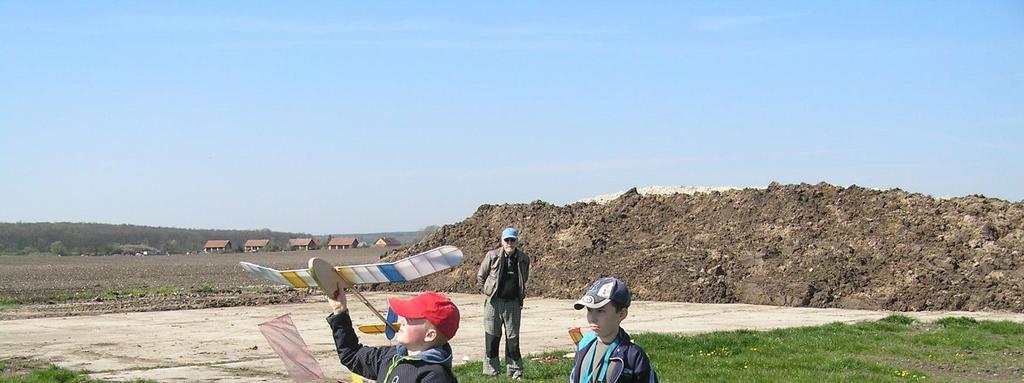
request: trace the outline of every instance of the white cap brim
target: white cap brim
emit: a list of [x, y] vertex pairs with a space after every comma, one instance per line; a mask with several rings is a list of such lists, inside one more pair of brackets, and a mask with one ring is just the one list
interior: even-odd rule
[[584, 308], [584, 307], [594, 309], [600, 308], [608, 304], [612, 300], [608, 299], [604, 299], [601, 303], [586, 302], [585, 297], [575, 302], [574, 307], [576, 310], [580, 310]]

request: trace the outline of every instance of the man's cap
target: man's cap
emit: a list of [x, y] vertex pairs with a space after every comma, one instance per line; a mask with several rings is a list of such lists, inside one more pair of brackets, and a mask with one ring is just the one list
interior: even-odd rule
[[585, 307], [594, 309], [602, 307], [606, 305], [610, 302], [615, 302], [619, 308], [629, 307], [631, 301], [630, 292], [624, 282], [615, 278], [609, 277], [605, 277], [594, 282], [589, 288], [585, 295], [574, 304], [575, 310], [580, 310]]
[[509, 227], [507, 228], [506, 228], [502, 231], [501, 240], [504, 240], [508, 238], [518, 239], [518, 232], [515, 228]]
[[432, 324], [450, 340], [454, 337], [459, 327], [460, 319], [460, 313], [458, 308], [448, 297], [436, 292], [428, 291], [407, 300], [389, 298], [388, 302], [393, 311], [400, 316], [411, 319], [425, 319]]

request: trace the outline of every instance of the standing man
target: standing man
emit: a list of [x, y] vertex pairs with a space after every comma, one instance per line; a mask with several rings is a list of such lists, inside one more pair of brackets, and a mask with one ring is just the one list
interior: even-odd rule
[[501, 234], [500, 247], [485, 253], [477, 275], [478, 283], [486, 298], [484, 308], [485, 352], [484, 375], [499, 376], [501, 368], [498, 356], [498, 350], [503, 328], [505, 335], [505, 352], [508, 375], [514, 380], [523, 380], [523, 363], [520, 351], [519, 335], [521, 316], [529, 274], [530, 260], [527, 254], [518, 248], [518, 231], [510, 227], [504, 229]]

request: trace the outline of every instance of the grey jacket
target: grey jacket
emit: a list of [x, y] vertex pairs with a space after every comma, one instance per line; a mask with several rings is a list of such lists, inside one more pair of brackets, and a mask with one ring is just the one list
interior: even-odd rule
[[[489, 297], [493, 297], [497, 290], [498, 278], [504, 271], [504, 266], [506, 262], [501, 262], [505, 255], [500, 247], [496, 249], [488, 251], [484, 256], [477, 274], [478, 284], [483, 294]], [[522, 299], [526, 297], [527, 287], [527, 283], [529, 276], [530, 258], [523, 250], [517, 248], [518, 255], [519, 275], [519, 285]]]

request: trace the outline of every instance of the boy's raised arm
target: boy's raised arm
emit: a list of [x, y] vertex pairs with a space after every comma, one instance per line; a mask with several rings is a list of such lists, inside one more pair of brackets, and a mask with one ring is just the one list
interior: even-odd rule
[[343, 365], [351, 371], [364, 377], [376, 380], [379, 367], [384, 360], [390, 348], [386, 346], [380, 347], [368, 347], [359, 343], [358, 335], [356, 335], [348, 310], [333, 313], [326, 318], [331, 327], [336, 346], [336, 350]]

